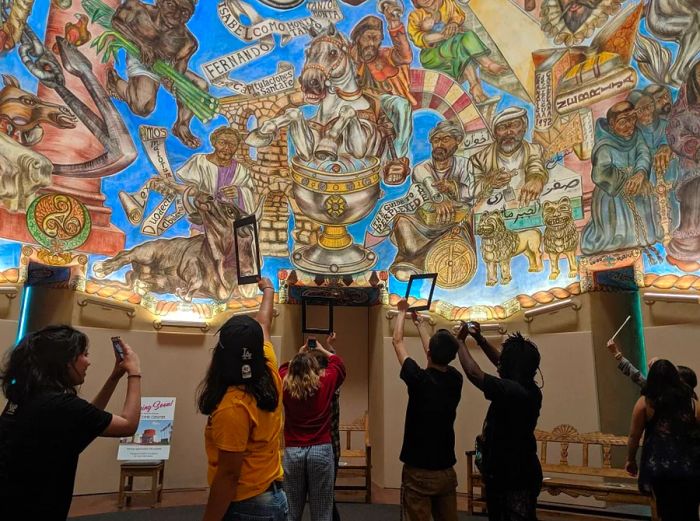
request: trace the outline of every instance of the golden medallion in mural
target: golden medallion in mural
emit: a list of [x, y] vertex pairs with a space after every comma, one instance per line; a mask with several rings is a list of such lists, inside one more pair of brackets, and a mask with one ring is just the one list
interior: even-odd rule
[[337, 195], [332, 195], [326, 200], [324, 205], [326, 210], [327, 214], [332, 217], [337, 218], [341, 217], [345, 212], [347, 208], [347, 203], [345, 199], [341, 196]]
[[87, 208], [75, 198], [64, 194], [44, 194], [33, 201], [27, 211], [26, 217], [28, 230], [35, 240], [50, 251], [55, 253], [72, 250], [84, 244], [90, 234], [91, 222]]
[[473, 247], [464, 239], [458, 235], [449, 234], [432, 247], [427, 253], [425, 261], [425, 271], [429, 273], [438, 273], [436, 285], [445, 289], [452, 289], [460, 287], [468, 283], [474, 275], [476, 270], [476, 258]]

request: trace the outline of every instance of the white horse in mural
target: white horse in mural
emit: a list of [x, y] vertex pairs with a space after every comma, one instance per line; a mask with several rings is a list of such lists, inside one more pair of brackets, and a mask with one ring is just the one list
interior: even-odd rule
[[255, 147], [268, 146], [281, 128], [287, 127], [298, 156], [305, 160], [336, 160], [339, 155], [348, 155], [358, 158], [381, 156], [386, 137], [380, 122], [382, 116], [379, 106], [379, 100], [365, 94], [359, 85], [353, 63], [349, 55], [349, 43], [331, 24], [325, 33], [315, 35], [306, 52], [306, 58], [300, 79], [300, 83], [305, 105], [315, 105], [319, 108], [312, 118], [306, 119], [299, 108], [290, 108], [277, 117], [264, 121], [247, 136], [246, 143]]

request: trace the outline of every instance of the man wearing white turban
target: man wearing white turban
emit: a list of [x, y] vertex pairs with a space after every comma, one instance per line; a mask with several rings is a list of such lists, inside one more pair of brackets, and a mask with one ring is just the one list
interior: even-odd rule
[[448, 120], [439, 122], [429, 135], [432, 151], [431, 158], [416, 165], [412, 174], [412, 182], [428, 185], [435, 191], [434, 200], [425, 204], [416, 215], [403, 214], [396, 217], [391, 234], [391, 241], [397, 246], [398, 252], [390, 270], [398, 280], [407, 281], [411, 274], [424, 272], [426, 255], [436, 242], [450, 233], [455, 233], [474, 247], [471, 225], [471, 209], [474, 190], [474, 180], [468, 170], [468, 159], [454, 154], [465, 137], [463, 127], [457, 122]]
[[524, 138], [528, 125], [527, 112], [523, 108], [511, 107], [501, 112], [494, 118], [493, 127], [495, 141], [474, 155], [469, 162], [475, 177], [477, 200], [476, 205], [488, 198], [496, 191], [504, 191], [504, 200], [509, 201], [517, 197], [521, 206], [526, 206], [538, 198], [549, 177], [543, 161], [542, 150], [539, 145], [528, 142]]

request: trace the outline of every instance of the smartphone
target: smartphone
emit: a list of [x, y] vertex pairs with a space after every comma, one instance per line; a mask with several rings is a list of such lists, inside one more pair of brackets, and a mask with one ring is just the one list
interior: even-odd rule
[[307, 345], [309, 349], [316, 349], [317, 347], [317, 340], [314, 338], [309, 338], [307, 341]]
[[119, 336], [114, 336], [116, 337], [111, 337], [112, 345], [114, 350], [120, 361], [123, 361], [125, 356], [124, 353], [124, 349], [122, 343], [122, 342]]
[[462, 324], [457, 334], [457, 338], [458, 338], [463, 341], [465, 341], [469, 333], [469, 330], [470, 322], [462, 322]]

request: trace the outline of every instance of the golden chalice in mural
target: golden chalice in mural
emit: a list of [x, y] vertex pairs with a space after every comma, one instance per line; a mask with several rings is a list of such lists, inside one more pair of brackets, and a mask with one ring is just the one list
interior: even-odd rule
[[291, 170], [294, 198], [304, 216], [323, 226], [318, 244], [300, 247], [293, 252], [292, 261], [295, 266], [304, 271], [321, 274], [349, 274], [361, 272], [372, 268], [377, 260], [376, 253], [355, 243], [347, 230], [348, 226], [366, 217], [375, 207], [380, 195], [380, 168], [379, 159], [375, 157], [360, 159], [340, 156], [337, 160], [315, 161], [307, 162], [296, 156], [291, 159]]

